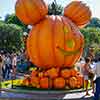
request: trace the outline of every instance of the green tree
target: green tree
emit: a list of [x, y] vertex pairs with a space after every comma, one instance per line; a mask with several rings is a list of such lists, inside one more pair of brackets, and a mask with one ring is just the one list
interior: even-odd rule
[[23, 31], [18, 25], [12, 24], [6, 24], [2, 22], [0, 22], [0, 49], [6, 50], [10, 52], [14, 51], [12, 50], [19, 51], [22, 47], [23, 49], [23, 43], [22, 39], [23, 35], [23, 33], [22, 35]]
[[100, 28], [100, 19], [95, 17], [91, 19], [90, 22], [86, 27], [96, 27]]
[[50, 5], [49, 3], [48, 10], [49, 10], [48, 13], [50, 15], [62, 15], [63, 9], [63, 7], [62, 6], [57, 4], [56, 0], [54, 0], [54, 3], [53, 1]]
[[92, 28], [94, 27], [88, 27], [86, 28], [81, 29], [82, 34], [84, 35], [85, 41], [85, 50], [84, 48], [85, 52], [84, 50], [85, 54], [90, 46], [91, 48], [91, 46], [94, 47], [95, 51], [96, 54], [98, 52], [97, 48], [98, 49], [100, 45], [100, 28], [94, 28], [96, 27]]
[[25, 25], [19, 20], [15, 14], [14, 14], [9, 15], [8, 13], [5, 17], [4, 22], [8, 24], [15, 24], [21, 27], [23, 30], [24, 31], [28, 32], [28, 30], [27, 25]]

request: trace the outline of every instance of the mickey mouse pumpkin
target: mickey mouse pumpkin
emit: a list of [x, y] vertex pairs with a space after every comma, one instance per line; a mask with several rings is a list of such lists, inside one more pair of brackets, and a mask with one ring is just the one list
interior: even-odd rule
[[84, 45], [84, 38], [80, 31], [78, 27], [82, 27], [83, 26], [89, 22], [91, 16], [91, 12], [87, 6], [80, 1], [72, 1], [64, 10], [64, 16], [52, 15], [51, 16], [47, 15], [48, 11], [48, 7], [47, 6], [43, 0], [17, 0], [16, 5], [16, 14], [17, 16], [23, 23], [28, 24], [34, 25], [34, 26], [30, 32], [27, 39], [27, 51], [28, 55], [31, 60], [37, 67], [45, 69], [48, 69], [53, 67], [58, 68], [72, 68], [73, 66], [78, 60], [82, 54]]

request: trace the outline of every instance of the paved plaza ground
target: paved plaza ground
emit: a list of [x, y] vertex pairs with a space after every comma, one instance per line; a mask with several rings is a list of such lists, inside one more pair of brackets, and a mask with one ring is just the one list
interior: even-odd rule
[[[16, 92], [18, 93], [12, 92], [5, 91], [7, 92], [3, 91], [1, 91], [0, 96], [0, 100], [89, 100], [93, 100], [93, 97], [92, 90], [89, 90], [89, 94], [91, 94], [89, 96], [85, 96], [85, 92], [84, 91], [82, 92], [83, 91], [78, 91], [66, 93], [63, 95], [64, 94], [59, 95], [59, 98], [58, 95], [54, 94], [55, 95], [51, 95], [55, 98], [54, 99], [50, 99], [51, 94], [50, 96], [47, 96], [46, 94], [40, 94], [38, 95], [38, 99], [37, 99], [37, 95], [33, 93], [28, 93], [30, 94], [25, 93], [27, 94], [21, 93], [20, 93]], [[17, 75], [17, 79], [18, 79], [22, 77], [23, 79], [23, 75], [19, 74]], [[41, 97], [42, 95], [43, 97], [44, 98]], [[46, 98], [45, 99], [46, 96], [48, 97]]]
[[[63, 96], [61, 97], [63, 98], [59, 98], [49, 99], [49, 97], [45, 98], [40, 98], [36, 99], [38, 98], [33, 94], [34, 95], [30, 94], [26, 94], [14, 93], [6, 92], [2, 91], [0, 94], [0, 100], [23, 100], [21, 99], [25, 100], [93, 100], [93, 95], [91, 91], [92, 90], [89, 91], [90, 95], [89, 96], [85, 96], [85, 92], [69, 93], [68, 93]], [[45, 97], [45, 95], [43, 96]]]

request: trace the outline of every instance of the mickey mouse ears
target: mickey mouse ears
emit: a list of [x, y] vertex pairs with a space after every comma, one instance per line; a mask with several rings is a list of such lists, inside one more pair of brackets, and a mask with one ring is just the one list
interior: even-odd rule
[[88, 7], [83, 3], [80, 1], [75, 1], [71, 2], [66, 8], [65, 6], [64, 12], [64, 16], [68, 17], [69, 18], [78, 26], [82, 26], [86, 24], [90, 21], [91, 16], [91, 12], [89, 8], [90, 7]]
[[[44, 1], [42, 0], [17, 0], [15, 8], [16, 14], [16, 15], [23, 23], [28, 25], [29, 24], [34, 24], [32, 25], [36, 24], [45, 17], [48, 13], [48, 7]], [[88, 23], [91, 17], [91, 12], [89, 8], [90, 7], [88, 7], [83, 3], [80, 1], [74, 1], [69, 4], [69, 5], [65, 7], [64, 12], [64, 16], [68, 17], [69, 18], [78, 26], [79, 26], [79, 27], [84, 25]]]

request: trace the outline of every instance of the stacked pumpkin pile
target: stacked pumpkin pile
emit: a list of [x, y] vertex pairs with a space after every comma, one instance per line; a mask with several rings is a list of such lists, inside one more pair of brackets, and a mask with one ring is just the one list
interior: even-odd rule
[[57, 68], [49, 68], [51, 69], [41, 70], [33, 70], [30, 76], [25, 77], [25, 79], [23, 81], [22, 85], [27, 86], [35, 87], [36, 88], [51, 89], [68, 89], [81, 88], [83, 85], [83, 77], [79, 72], [74, 69], [69, 69], [65, 68], [61, 69]]

